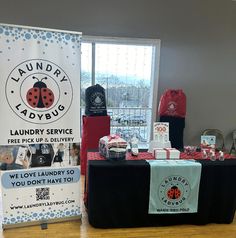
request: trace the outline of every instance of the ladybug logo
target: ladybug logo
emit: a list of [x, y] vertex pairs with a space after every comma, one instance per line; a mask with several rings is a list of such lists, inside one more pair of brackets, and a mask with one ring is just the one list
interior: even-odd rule
[[175, 208], [180, 206], [184, 204], [190, 194], [190, 185], [187, 179], [179, 175], [172, 175], [165, 178], [164, 179], [161, 183], [158, 189], [158, 195], [160, 200], [164, 205], [169, 207], [171, 208]]
[[91, 100], [91, 102], [95, 107], [104, 106], [105, 102], [105, 99], [103, 94], [98, 92], [97, 92], [91, 95], [91, 97], [90, 102]]
[[169, 199], [177, 199], [181, 196], [181, 192], [179, 188], [177, 186], [173, 186], [167, 191], [167, 195]]
[[54, 101], [54, 94], [51, 89], [47, 88], [47, 87], [46, 83], [42, 82], [43, 80], [47, 80], [47, 77], [43, 77], [40, 81], [37, 77], [33, 76], [32, 78], [37, 80], [37, 81], [33, 86], [32, 88], [28, 90], [26, 97], [26, 99], [29, 105], [34, 108], [47, 108], [51, 107]]
[[[22, 62], [13, 69], [8, 76], [5, 87], [6, 98], [9, 106], [16, 115], [26, 121], [35, 124], [47, 124], [55, 122], [64, 116], [69, 110], [74, 100], [72, 84], [69, 77], [61, 67], [50, 61], [41, 59], [33, 59]], [[79, 90], [78, 86], [74, 83], [76, 90]]]
[[177, 105], [176, 102], [172, 101], [168, 103], [167, 109], [167, 113], [170, 115], [174, 115], [175, 114], [177, 109]]

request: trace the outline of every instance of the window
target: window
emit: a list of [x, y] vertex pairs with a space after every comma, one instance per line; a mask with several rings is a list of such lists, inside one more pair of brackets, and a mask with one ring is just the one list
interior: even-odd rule
[[82, 38], [82, 44], [81, 49], [82, 53], [81, 60], [81, 99], [82, 115], [85, 102], [85, 89], [93, 84], [99, 84], [106, 89], [106, 100], [108, 113], [111, 117], [111, 133], [120, 134], [124, 139], [128, 140], [135, 135], [139, 140], [140, 144], [146, 144], [152, 137], [152, 128], [153, 122], [156, 118], [157, 98], [157, 88], [159, 68], [159, 63], [160, 41], [147, 39], [133, 39], [97, 37], [90, 37], [86, 36]]

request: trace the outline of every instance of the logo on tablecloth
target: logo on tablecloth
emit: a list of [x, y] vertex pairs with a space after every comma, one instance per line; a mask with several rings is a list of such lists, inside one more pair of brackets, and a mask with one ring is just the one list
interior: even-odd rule
[[173, 175], [165, 178], [161, 183], [158, 189], [158, 193], [160, 201], [166, 206], [174, 208], [184, 204], [188, 197], [189, 197], [190, 191], [190, 186], [189, 181], [185, 178], [181, 176], [177, 175]]

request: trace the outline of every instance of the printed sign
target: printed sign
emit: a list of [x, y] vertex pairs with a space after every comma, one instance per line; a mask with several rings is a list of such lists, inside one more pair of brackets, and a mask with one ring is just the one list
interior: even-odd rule
[[56, 143], [75, 143], [79, 142], [80, 134], [80, 111], [78, 105], [80, 105], [80, 76], [81, 34], [76, 32], [66, 32], [54, 30], [0, 24], [0, 69], [1, 73], [0, 88], [0, 99], [1, 103], [0, 110], [0, 128], [1, 134], [0, 141], [0, 145], [15, 144]]
[[207, 135], [203, 135], [202, 137], [201, 135], [201, 149], [215, 149], [216, 145], [216, 136]]
[[17, 226], [18, 224], [23, 223], [39, 222], [51, 220], [51, 219], [56, 220], [66, 218], [75, 218], [81, 216], [80, 201], [80, 168], [77, 166], [73, 167], [53, 168], [37, 168], [28, 170], [26, 169], [11, 171], [1, 171], [1, 183], [3, 218], [2, 223], [5, 227], [13, 225]]
[[80, 165], [80, 143], [70, 143], [72, 144], [64, 143], [60, 143], [58, 144], [41, 144], [19, 145], [14, 145], [0, 146], [0, 170], [8, 170], [25, 169], [29, 169], [37, 167], [60, 167], [73, 166]]
[[153, 140], [164, 143], [169, 142], [169, 123], [167, 122], [154, 122], [153, 136]]

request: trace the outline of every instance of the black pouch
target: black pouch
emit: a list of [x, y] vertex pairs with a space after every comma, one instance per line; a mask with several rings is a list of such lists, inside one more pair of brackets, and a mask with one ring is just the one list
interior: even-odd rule
[[30, 167], [38, 167], [51, 166], [52, 161], [54, 154], [53, 149], [51, 144], [38, 144], [35, 153], [32, 153], [31, 162]]
[[101, 86], [98, 84], [96, 84], [96, 85], [88, 87], [85, 91], [85, 115], [88, 116], [106, 116], [107, 114], [106, 104], [105, 89]]
[[52, 159], [50, 155], [32, 155], [31, 162], [31, 167], [36, 167], [51, 166]]

